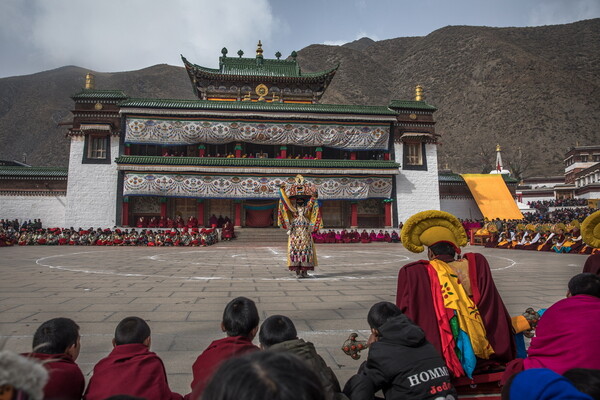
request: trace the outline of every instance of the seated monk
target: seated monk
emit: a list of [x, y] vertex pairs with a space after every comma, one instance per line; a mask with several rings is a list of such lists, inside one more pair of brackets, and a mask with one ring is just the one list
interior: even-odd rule
[[359, 243], [361, 240], [360, 235], [357, 230], [352, 230], [351, 235], [351, 243]]
[[216, 228], [218, 224], [218, 219], [214, 213], [209, 219], [209, 227], [214, 228]]
[[67, 318], [55, 318], [43, 323], [36, 331], [33, 338], [33, 352], [23, 355], [41, 361], [49, 373], [49, 379], [44, 388], [44, 398], [49, 399], [80, 400], [85, 387], [85, 378], [80, 368], [75, 362], [79, 355], [81, 346], [80, 342], [79, 327], [75, 322]]
[[345, 229], [341, 231], [342, 238], [342, 242], [345, 243], [351, 243], [351, 233], [348, 233]]
[[366, 230], [363, 230], [360, 236], [361, 243], [370, 243], [371, 241], [370, 237]]
[[166, 218], [163, 216], [161, 216], [158, 222], [158, 227], [161, 228], [165, 228], [167, 223]]
[[149, 400], [182, 400], [182, 396], [170, 390], [164, 365], [161, 359], [154, 353], [150, 351], [151, 339], [150, 327], [143, 319], [136, 317], [127, 317], [118, 324], [113, 341], [113, 349], [111, 353], [96, 364], [84, 396], [84, 400], [103, 400], [115, 395], [126, 395], [140, 397]]
[[175, 226], [174, 220], [172, 218], [168, 217], [167, 216], [166, 223], [166, 227], [169, 228], [174, 228]]
[[343, 243], [342, 236], [342, 235], [340, 231], [336, 231], [335, 234], [335, 243]]
[[377, 241], [377, 236], [373, 229], [369, 235], [369, 239], [370, 237], [371, 242], [373, 242]]
[[147, 227], [154, 228], [158, 227], [158, 222], [157, 218], [153, 216], [150, 220]]
[[[467, 253], [460, 259], [460, 246], [467, 245], [467, 235], [459, 220], [451, 214], [441, 211], [430, 210], [415, 214], [406, 221], [401, 234], [402, 242], [405, 248], [414, 253], [422, 252], [428, 245], [428, 260], [421, 260], [406, 265], [399, 270], [396, 302], [398, 307], [413, 321], [424, 330], [427, 338], [443, 356], [454, 377], [472, 376], [474, 372], [500, 366], [514, 359], [516, 351], [511, 319], [495, 286], [487, 260], [481, 254]], [[456, 337], [451, 327], [458, 328]], [[458, 350], [461, 354], [460, 360], [457, 354]], [[471, 313], [476, 309], [479, 313]]]
[[384, 234], [384, 240], [382, 241], [389, 243], [391, 243], [391, 238], [390, 234], [386, 231]]
[[398, 243], [400, 241], [398, 233], [394, 230], [391, 235], [391, 241], [394, 243]]
[[376, 237], [376, 241], [380, 242], [384, 242], [385, 240], [385, 236], [382, 230], [380, 230], [377, 235]]
[[508, 365], [502, 381], [506, 381], [511, 375], [520, 371], [535, 368], [549, 368], [560, 375], [573, 368], [579, 368], [600, 369], [600, 318], [596, 318], [600, 315], [600, 276], [589, 273], [583, 273], [575, 276], [569, 281], [568, 286], [567, 298], [560, 300], [545, 311], [537, 324], [536, 331], [536, 336], [532, 338], [530, 346], [527, 351], [527, 358], [515, 360]]
[[234, 226], [230, 221], [229, 221], [224, 224], [224, 225], [222, 229], [222, 239], [225, 240], [230, 240], [235, 239]]

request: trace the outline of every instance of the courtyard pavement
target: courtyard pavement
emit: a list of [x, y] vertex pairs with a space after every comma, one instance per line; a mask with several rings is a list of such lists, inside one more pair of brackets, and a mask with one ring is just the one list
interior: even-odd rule
[[[33, 332], [43, 321], [60, 316], [72, 318], [81, 326], [82, 350], [77, 361], [88, 380], [95, 363], [109, 353], [115, 327], [122, 318], [133, 315], [146, 319], [152, 328], [152, 349], [164, 360], [172, 390], [185, 394], [189, 392], [192, 365], [196, 358], [212, 340], [224, 337], [219, 327], [224, 307], [235, 296], [247, 296], [256, 302], [262, 319], [275, 314], [287, 315], [295, 322], [300, 337], [312, 342], [343, 385], [364, 359], [354, 360], [344, 354], [339, 347], [351, 332], [357, 332], [364, 340], [369, 335], [366, 317], [369, 307], [379, 301], [395, 301], [397, 271], [402, 265], [427, 256], [409, 253], [399, 244], [324, 244], [317, 247], [320, 265], [309, 279], [297, 280], [285, 267], [285, 243], [241, 243], [233, 241], [202, 248], [102, 247], [60, 247], [40, 246], [0, 248], [0, 346], [18, 352], [30, 352]], [[531, 305], [535, 309], [547, 307], [564, 297], [568, 280], [582, 270], [586, 256], [483, 248], [474, 246], [464, 250], [479, 252], [487, 256], [497, 286], [511, 315], [518, 315]]]

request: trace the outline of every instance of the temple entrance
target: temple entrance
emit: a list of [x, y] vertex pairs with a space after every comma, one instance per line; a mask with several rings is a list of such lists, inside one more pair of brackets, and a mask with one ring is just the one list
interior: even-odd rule
[[[167, 204], [167, 216], [175, 220], [180, 215], [183, 221], [187, 221], [191, 217], [197, 217], [197, 202], [195, 198], [169, 198]], [[199, 224], [203, 225], [205, 223], [203, 221], [199, 221]]]
[[339, 228], [349, 226], [347, 222], [348, 208], [349, 207], [347, 202], [342, 200], [323, 200], [321, 206], [321, 211], [323, 220], [323, 224], [325, 229], [334, 228]]
[[245, 227], [271, 227], [275, 226], [275, 215], [278, 204], [278, 201], [251, 200], [247, 200], [243, 206], [245, 211]]
[[218, 218], [221, 217], [223, 221], [223, 219], [228, 218], [232, 221], [234, 221], [234, 209], [233, 200], [229, 199], [211, 199], [206, 201], [206, 218], [209, 218], [214, 215]]
[[384, 219], [385, 219], [383, 202], [379, 199], [368, 199], [366, 200], [362, 200], [358, 202], [358, 226], [361, 228], [379, 228], [385, 226]]

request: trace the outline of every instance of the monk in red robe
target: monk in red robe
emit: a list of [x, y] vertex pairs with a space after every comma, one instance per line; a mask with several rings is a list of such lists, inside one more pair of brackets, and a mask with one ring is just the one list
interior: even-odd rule
[[143, 319], [136, 317], [127, 317], [118, 324], [113, 341], [114, 350], [106, 357], [96, 364], [83, 400], [102, 400], [115, 395], [121, 394], [139, 397], [149, 400], [182, 400], [182, 396], [171, 391], [168, 384], [165, 368], [161, 359], [154, 353], [149, 350], [151, 344], [150, 327]]
[[[401, 235], [403, 245], [410, 251], [417, 253], [424, 250], [424, 246], [428, 246], [428, 260], [421, 260], [406, 265], [399, 270], [396, 304], [406, 315], [424, 330], [427, 338], [442, 354], [455, 377], [471, 376], [472, 372], [504, 365], [515, 358], [516, 350], [510, 317], [495, 286], [487, 260], [481, 254], [469, 253], [465, 254], [462, 259], [456, 259], [456, 255], [461, 253], [459, 247], [467, 244], [467, 236], [458, 219], [447, 212], [430, 210], [416, 214], [409, 219], [404, 226]], [[462, 312], [469, 314], [469, 309], [477, 308], [479, 313], [475, 316], [468, 315], [463, 320], [472, 319], [477, 328], [467, 333], [466, 339], [470, 341], [475, 350], [470, 360], [465, 356], [457, 361], [455, 350], [461, 341], [465, 344], [465, 336], [461, 336], [463, 328], [467, 329], [467, 323], [460, 327], [461, 331], [456, 336], [451, 328], [452, 317]], [[454, 304], [460, 304], [464, 308], [452, 309], [450, 304], [445, 302], [449, 295], [455, 296], [458, 291], [462, 292]], [[454, 285], [457, 290], [447, 293], [442, 280]], [[481, 342], [473, 344], [473, 337], [483, 338]], [[478, 354], [475, 346], [480, 346]]]
[[191, 384], [192, 393], [186, 395], [186, 399], [199, 399], [210, 379], [223, 361], [240, 355], [259, 350], [257, 346], [253, 345], [252, 341], [258, 331], [259, 317], [255, 302], [245, 297], [239, 297], [230, 301], [225, 308], [221, 325], [221, 330], [227, 333], [227, 337], [212, 342], [197, 359], [193, 365], [192, 369], [193, 375], [193, 380]]
[[360, 234], [360, 239], [361, 243], [370, 243], [371, 241], [370, 237], [366, 230], [362, 230], [364, 231]]
[[44, 399], [80, 400], [85, 387], [85, 380], [81, 370], [75, 361], [78, 357], [81, 347], [80, 343], [79, 326], [69, 318], [56, 318], [45, 322], [35, 332], [33, 340], [33, 352], [24, 355], [41, 361], [49, 373], [49, 379], [44, 388]]

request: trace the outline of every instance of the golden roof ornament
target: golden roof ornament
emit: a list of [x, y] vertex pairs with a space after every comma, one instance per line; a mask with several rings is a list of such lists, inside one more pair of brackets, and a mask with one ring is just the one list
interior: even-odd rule
[[95, 88], [95, 76], [91, 73], [87, 73], [85, 77], [85, 89], [94, 90]]
[[501, 151], [501, 147], [498, 143], [496, 146], [496, 152], [500, 152]]
[[262, 44], [260, 40], [259, 41], [257, 45], [256, 54], [257, 59], [259, 57], [263, 58], [263, 53]]
[[423, 99], [423, 88], [421, 85], [417, 85], [415, 89], [415, 101], [422, 101]]

